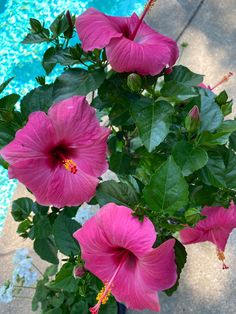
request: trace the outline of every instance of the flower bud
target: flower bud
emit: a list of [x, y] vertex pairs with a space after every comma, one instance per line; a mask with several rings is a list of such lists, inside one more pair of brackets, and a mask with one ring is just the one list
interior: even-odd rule
[[197, 223], [200, 219], [202, 217], [200, 213], [199, 209], [195, 208], [192, 208], [188, 209], [185, 213], [185, 218], [188, 224], [193, 225]]
[[168, 75], [172, 73], [173, 72], [173, 68], [171, 67], [165, 69], [165, 74]]
[[79, 278], [83, 277], [83, 276], [85, 273], [86, 272], [84, 267], [81, 265], [77, 265], [79, 266], [75, 266], [73, 272], [74, 278]]
[[185, 126], [187, 130], [187, 131], [192, 132], [197, 130], [199, 126], [200, 122], [200, 115], [198, 106], [195, 105], [190, 111], [185, 119]]
[[142, 86], [142, 80], [140, 76], [141, 75], [135, 74], [137, 73], [133, 73], [129, 75], [127, 79], [127, 84], [131, 91], [135, 92], [139, 92]]

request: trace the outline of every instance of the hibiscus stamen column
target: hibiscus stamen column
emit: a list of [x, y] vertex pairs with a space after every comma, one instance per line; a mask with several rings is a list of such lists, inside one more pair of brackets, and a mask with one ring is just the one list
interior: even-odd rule
[[211, 88], [211, 90], [213, 90], [222, 84], [228, 81], [230, 78], [231, 76], [232, 78], [233, 74], [234, 73], [230, 72], [228, 74], [223, 77], [221, 81], [217, 83], [214, 87]]
[[122, 259], [120, 263], [112, 277], [108, 283], [102, 288], [101, 292], [98, 293], [96, 300], [98, 301], [96, 305], [93, 307], [89, 309], [92, 314], [98, 314], [99, 312], [100, 307], [102, 304], [106, 304], [111, 293], [112, 284], [119, 271], [123, 264], [124, 263], [126, 254], [125, 254]]
[[222, 269], [228, 269], [229, 267], [224, 263], [225, 257], [223, 250], [222, 252], [218, 247], [216, 250], [217, 256], [220, 261], [222, 261]]
[[131, 40], [135, 40], [133, 39], [135, 38], [141, 24], [145, 17], [148, 12], [149, 11], [150, 11], [157, 0], [149, 0], [145, 7], [145, 8], [141, 16], [140, 17], [139, 22], [135, 28], [135, 29], [130, 38]]

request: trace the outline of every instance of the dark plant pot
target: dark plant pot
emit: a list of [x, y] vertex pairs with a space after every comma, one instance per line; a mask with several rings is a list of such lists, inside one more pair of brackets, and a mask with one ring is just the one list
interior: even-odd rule
[[118, 310], [117, 314], [126, 314], [126, 309], [125, 305], [118, 303], [117, 304]]

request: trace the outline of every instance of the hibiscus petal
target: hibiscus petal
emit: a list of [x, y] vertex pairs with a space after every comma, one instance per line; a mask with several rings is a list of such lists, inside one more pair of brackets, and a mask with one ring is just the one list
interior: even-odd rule
[[79, 243], [81, 248], [82, 256], [83, 260], [85, 260], [85, 268], [89, 270], [104, 282], [104, 283], [110, 280], [112, 276], [115, 272], [119, 264], [115, 256], [116, 251], [111, 247], [109, 239], [107, 239], [103, 232], [99, 227], [97, 220], [97, 214], [84, 223], [82, 228], [75, 232], [73, 236]]
[[202, 230], [195, 228], [186, 228], [180, 231], [180, 238], [182, 243], [185, 244], [190, 244], [202, 242], [207, 241], [207, 234]]
[[29, 164], [31, 162], [30, 160], [38, 158], [47, 158], [48, 152], [55, 142], [55, 131], [50, 121], [47, 116], [44, 112], [35, 112], [30, 114], [28, 122], [23, 128], [16, 132], [15, 139], [2, 149], [0, 153], [6, 161], [12, 165], [21, 161], [29, 160]]
[[174, 250], [175, 240], [171, 239], [166, 241], [157, 248], [153, 249], [150, 253], [148, 253], [143, 257], [139, 260], [138, 266], [140, 269], [140, 275], [148, 287], [156, 291], [159, 291], [167, 289], [173, 286], [177, 280], [177, 276], [175, 260], [175, 255]]
[[[113, 38], [121, 37], [122, 33], [119, 30], [119, 28], [114, 21], [104, 14], [93, 8], [90, 8], [81, 15], [76, 19], [76, 29], [80, 39], [82, 43], [83, 51], [92, 51], [95, 49], [101, 49], [105, 47], [110, 41]], [[119, 19], [122, 20], [122, 18]]]
[[97, 140], [96, 138], [92, 143], [89, 140], [88, 144], [84, 143], [85, 144], [79, 146], [78, 150], [75, 157], [75, 161], [80, 169], [89, 174], [98, 177], [102, 175], [108, 168], [108, 164], [106, 160], [107, 148], [107, 139], [110, 133], [110, 130], [104, 128], [104, 129], [100, 128], [100, 136]]
[[150, 251], [156, 238], [154, 227], [150, 220], [146, 218], [143, 222], [132, 216], [132, 210], [126, 207], [117, 205], [112, 203], [109, 203], [101, 208], [97, 214], [84, 224], [84, 226], [74, 234], [74, 236], [80, 244], [82, 249], [82, 258], [86, 261], [85, 266], [88, 269], [104, 282], [111, 279], [122, 258], [122, 254], [127, 250], [138, 256]]
[[117, 301], [125, 303], [128, 309], [141, 310], [148, 309], [154, 311], [160, 311], [160, 308], [157, 291], [152, 289], [147, 285], [143, 279], [142, 273], [138, 265], [138, 260], [131, 262], [128, 259], [122, 266], [114, 280], [113, 284], [112, 293], [115, 297]]
[[28, 188], [35, 196], [38, 203], [42, 205], [51, 205], [50, 200], [48, 193], [50, 182], [51, 176], [53, 175], [53, 171], [49, 165], [47, 159], [41, 159], [37, 158], [37, 159], [28, 160], [19, 162], [14, 164], [14, 165], [9, 167], [9, 178], [16, 178]]
[[98, 183], [98, 179], [85, 173], [80, 169], [74, 174], [67, 170], [61, 165], [58, 165], [55, 170], [53, 175], [51, 178], [48, 193], [48, 197], [52, 205], [59, 208], [66, 206], [76, 206], [81, 204], [84, 202], [89, 202], [96, 192], [96, 187]]
[[169, 38], [160, 34], [148, 26], [143, 21], [134, 40], [129, 39], [133, 32], [139, 20], [137, 16], [133, 15], [129, 21], [129, 37], [125, 36], [121, 38], [113, 38], [107, 46], [106, 49], [107, 57], [113, 69], [118, 72], [136, 72], [143, 75], [158, 75], [167, 65], [172, 66], [174, 65], [179, 55], [178, 48], [176, 42]]
[[216, 229], [211, 230], [209, 236], [209, 241], [216, 245], [221, 251], [225, 251], [225, 248], [230, 234], [232, 230], [232, 229], [230, 230], [223, 227], [222, 228]]
[[48, 114], [56, 130], [58, 141], [67, 143], [65, 144], [72, 152], [71, 158], [76, 162], [78, 167], [84, 172], [93, 176], [101, 176], [106, 171], [108, 167], [106, 159], [107, 143], [107, 139], [110, 133], [109, 129], [100, 126], [99, 122], [95, 114], [95, 110], [88, 104], [85, 97], [79, 96], [74, 96], [74, 97], [64, 100], [55, 105], [50, 109]]
[[104, 234], [109, 240], [112, 247], [121, 247], [130, 251], [134, 254], [138, 256], [139, 254], [143, 255], [145, 252], [149, 252], [151, 250], [152, 246], [156, 239], [156, 234], [155, 229], [152, 223], [148, 218], [144, 218], [143, 222], [139, 221], [136, 217], [132, 216], [133, 212], [132, 210], [124, 206], [119, 206], [113, 203], [109, 203], [100, 210], [97, 215], [97, 220], [100, 227], [103, 230]]

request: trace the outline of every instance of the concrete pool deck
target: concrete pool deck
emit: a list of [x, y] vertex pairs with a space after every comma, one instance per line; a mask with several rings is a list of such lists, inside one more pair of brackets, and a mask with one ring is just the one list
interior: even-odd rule
[[[188, 66], [194, 71], [205, 74], [205, 84], [214, 85], [226, 74], [230, 71], [236, 73], [236, 4], [235, 0], [202, 0], [159, 0], [146, 20], [159, 31], [176, 39], [199, 4], [203, 3], [196, 15], [179, 40], [179, 44], [186, 41], [189, 45], [182, 55], [181, 63]], [[213, 245], [201, 244], [186, 247], [189, 254], [187, 265], [181, 277], [179, 290], [170, 298], [160, 295], [162, 314], [200, 313], [205, 314], [234, 314], [236, 310], [236, 231], [230, 237], [226, 252], [227, 264], [231, 267], [227, 270], [221, 270], [221, 266], [217, 259]], [[0, 284], [11, 276], [12, 267], [11, 260], [15, 250], [20, 247], [32, 247], [31, 242], [19, 239], [16, 233], [17, 225], [12, 219], [9, 214], [0, 243]], [[18, 299], [8, 305], [0, 305], [0, 314], [31, 314], [30, 300], [24, 299]], [[220, 90], [226, 88], [230, 96], [236, 100], [236, 74], [226, 85], [221, 87]], [[20, 184], [13, 198], [22, 197], [26, 192]], [[31, 251], [36, 263], [42, 270], [46, 265]], [[130, 314], [136, 313], [129, 310]]]

